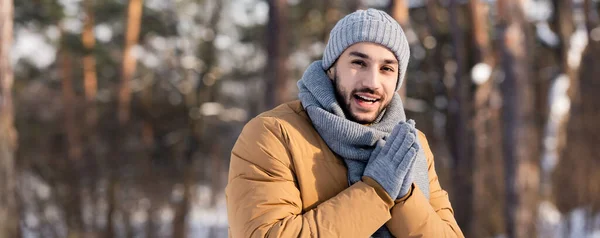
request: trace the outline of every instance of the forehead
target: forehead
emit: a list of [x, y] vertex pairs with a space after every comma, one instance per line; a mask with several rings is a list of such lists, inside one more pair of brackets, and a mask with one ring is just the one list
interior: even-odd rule
[[340, 57], [351, 57], [350, 54], [352, 52], [359, 52], [368, 55], [370, 59], [377, 60], [386, 60], [384, 59], [396, 60], [395, 56], [392, 51], [382, 45], [370, 42], [361, 42], [354, 44], [347, 48]]

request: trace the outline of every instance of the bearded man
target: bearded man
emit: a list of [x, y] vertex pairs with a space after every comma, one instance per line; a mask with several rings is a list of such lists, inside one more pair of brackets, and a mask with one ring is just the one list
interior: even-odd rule
[[322, 58], [309, 66], [298, 83], [299, 91], [298, 100], [283, 104], [254, 118], [245, 126], [232, 151], [228, 182], [226, 193], [230, 237], [464, 237], [455, 220], [447, 192], [442, 189], [435, 171], [434, 158], [424, 134], [416, 129], [414, 121], [406, 119], [402, 102], [397, 92], [405, 78], [410, 52], [406, 37], [400, 25], [385, 12], [373, 9], [355, 11], [341, 19], [332, 30]]

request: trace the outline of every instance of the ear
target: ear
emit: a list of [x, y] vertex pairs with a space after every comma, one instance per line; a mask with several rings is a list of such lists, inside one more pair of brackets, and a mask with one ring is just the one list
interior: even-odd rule
[[334, 80], [335, 76], [335, 67], [333, 66], [329, 68], [326, 72], [330, 80]]

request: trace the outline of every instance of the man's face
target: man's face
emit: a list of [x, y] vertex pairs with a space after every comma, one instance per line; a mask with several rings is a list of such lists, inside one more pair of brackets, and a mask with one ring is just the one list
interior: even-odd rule
[[334, 81], [336, 97], [348, 119], [361, 124], [371, 124], [378, 116], [389, 104], [392, 98], [397, 83], [399, 66], [397, 61], [393, 53], [385, 47], [378, 44], [366, 42], [361, 42], [351, 46], [344, 51], [335, 64], [328, 72], [329, 77]]

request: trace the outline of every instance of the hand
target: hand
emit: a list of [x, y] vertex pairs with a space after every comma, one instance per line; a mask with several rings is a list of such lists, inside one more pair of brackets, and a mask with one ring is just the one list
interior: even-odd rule
[[407, 122], [402, 122], [395, 127], [386, 141], [379, 140], [368, 162], [363, 175], [371, 178], [378, 182], [386, 191], [391, 198], [396, 198], [404, 196], [408, 193], [412, 183], [411, 169], [415, 163], [419, 146], [416, 142], [416, 130], [414, 126], [414, 121], [410, 120]]

